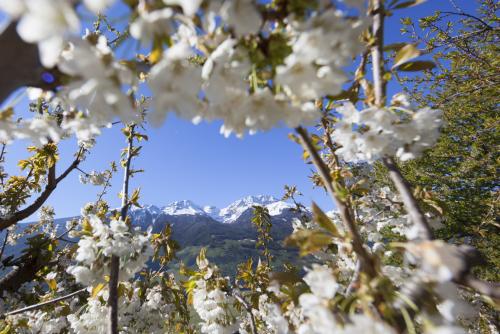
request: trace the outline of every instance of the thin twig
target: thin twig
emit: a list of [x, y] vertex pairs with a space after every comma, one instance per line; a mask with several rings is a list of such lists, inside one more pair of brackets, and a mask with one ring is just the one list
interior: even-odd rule
[[[109, 319], [108, 328], [108, 334], [118, 334], [118, 293], [119, 273], [120, 259], [117, 255], [112, 255], [110, 265], [109, 295], [108, 302], [108, 321]], [[122, 192], [121, 215], [121, 219], [125, 221], [127, 214], [129, 205], [128, 201], [129, 185], [131, 170], [131, 161], [133, 157], [133, 146], [135, 125], [130, 125], [130, 132], [127, 139], [127, 154], [124, 169], [124, 174]]]
[[384, 39], [384, 13], [383, 0], [373, 0], [373, 6], [371, 15], [373, 19], [372, 32], [375, 41], [371, 49], [372, 63], [373, 79], [374, 83], [375, 103], [378, 107], [384, 107], [386, 95], [386, 86], [384, 82], [384, 55], [383, 51]]
[[48, 182], [44, 190], [36, 200], [32, 204], [25, 208], [16, 212], [9, 217], [8, 218], [0, 219], [0, 231], [1, 231], [11, 226], [28, 217], [34, 213], [44, 204], [51, 194], [56, 188], [59, 183], [66, 177], [78, 166], [81, 161], [81, 157], [85, 149], [81, 147], [75, 159], [69, 167], [58, 177], [55, 176], [55, 165], [49, 168], [48, 175]]
[[458, 16], [462, 16], [466, 17], [471, 18], [479, 22], [484, 25], [487, 29], [491, 30], [495, 29], [483, 20], [478, 17], [475, 16], [467, 13], [461, 12], [461, 13], [446, 11], [441, 11], [441, 14], [446, 14]]
[[59, 302], [60, 301], [65, 300], [80, 294], [83, 292], [87, 291], [87, 288], [83, 288], [67, 295], [56, 298], [51, 300], [36, 304], [32, 305], [0, 315], [0, 318], [5, 318], [5, 317], [14, 315], [30, 311], [41, 308], [48, 305]]
[[361, 264], [359, 260], [356, 263], [355, 269], [353, 275], [349, 284], [346, 290], [345, 294], [346, 296], [350, 296], [351, 293], [354, 289], [358, 282], [360, 275], [361, 268]]
[[232, 294], [236, 300], [241, 303], [249, 315], [250, 317], [250, 325], [252, 333], [253, 334], [258, 334], [256, 326], [256, 323], [255, 318], [252, 312], [252, 308], [240, 294], [234, 291], [233, 290]]
[[424, 240], [431, 240], [433, 236], [432, 230], [429, 225], [412, 192], [411, 187], [404, 177], [393, 159], [389, 157], [386, 157], [382, 159], [384, 164], [389, 171], [389, 176], [394, 184], [402, 199], [406, 209], [413, 223], [417, 225], [419, 229], [419, 237]]
[[8, 230], [6, 230], [5, 238], [4, 239], [0, 252], [0, 260], [1, 262], [4, 252], [7, 242], [10, 231]]

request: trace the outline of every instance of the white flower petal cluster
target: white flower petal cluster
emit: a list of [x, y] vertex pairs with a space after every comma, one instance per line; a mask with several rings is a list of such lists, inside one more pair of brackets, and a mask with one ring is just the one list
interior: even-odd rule
[[478, 321], [477, 317], [479, 312], [461, 297], [458, 286], [451, 282], [438, 283], [434, 288], [435, 293], [440, 297], [441, 301], [437, 306], [439, 312], [447, 323], [451, 324], [465, 320]]
[[286, 92], [292, 97], [301, 101], [316, 99], [328, 94], [334, 95], [339, 93], [343, 83], [348, 79], [342, 69], [361, 50], [362, 44], [359, 40], [359, 36], [364, 27], [363, 22], [357, 20], [351, 21], [346, 19], [337, 11], [330, 9], [309, 19], [306, 23], [298, 24], [289, 28], [294, 31], [296, 36], [291, 44], [293, 51], [285, 60], [285, 64], [277, 68], [276, 82], [284, 87]]
[[102, 333], [106, 332], [108, 325], [108, 321], [107, 317], [108, 311], [107, 307], [100, 302], [97, 298], [89, 298], [87, 301], [87, 306], [85, 311], [78, 315], [74, 314], [70, 314], [67, 318], [72, 330], [77, 334], [81, 334]]
[[258, 31], [262, 24], [262, 18], [255, 5], [255, 1], [251, 0], [226, 0], [223, 4], [220, 10], [220, 14], [225, 23], [229, 25], [237, 36], [241, 36], [258, 32]]
[[41, 63], [47, 67], [52, 67], [57, 63], [59, 55], [64, 46], [64, 39], [68, 33], [77, 33], [80, 28], [80, 21], [72, 6], [71, 2], [66, 0], [24, 0], [25, 9], [19, 21], [17, 28], [19, 34], [24, 41], [31, 43], [38, 43], [39, 47]]
[[353, 162], [363, 161], [372, 162], [385, 156], [396, 156], [404, 161], [418, 157], [426, 149], [432, 146], [438, 138], [441, 124], [441, 110], [426, 108], [416, 110], [372, 107], [358, 111], [352, 103], [348, 102], [336, 110], [342, 115], [342, 119], [337, 123], [331, 139], [343, 146], [335, 152], [343, 157], [344, 161]]
[[406, 250], [415, 257], [414, 260], [420, 264], [422, 269], [428, 276], [431, 279], [438, 282], [446, 282], [451, 281], [454, 277], [458, 277], [465, 270], [466, 264], [463, 253], [458, 247], [441, 240], [413, 242], [405, 244]]
[[77, 282], [86, 285], [91, 285], [102, 280], [104, 275], [109, 273], [108, 259], [113, 255], [120, 257], [120, 280], [127, 280], [135, 275], [139, 270], [143, 268], [146, 262], [152, 254], [150, 243], [149, 233], [145, 235], [135, 231], [130, 231], [127, 225], [122, 220], [112, 220], [109, 226], [102, 221], [96, 216], [91, 215], [87, 218], [92, 230], [92, 235], [84, 235], [78, 243], [78, 248], [75, 259], [79, 265], [70, 266], [67, 271], [74, 276]]
[[273, 303], [266, 294], [262, 294], [259, 298], [259, 308], [257, 313], [260, 318], [264, 321], [270, 333], [279, 334], [287, 334], [291, 333], [287, 319], [284, 316], [280, 308], [277, 304]]
[[309, 269], [307, 273], [304, 277], [304, 280], [310, 288], [312, 293], [318, 297], [322, 298], [329, 299], [333, 298], [337, 292], [340, 286], [335, 279], [333, 275], [333, 271], [328, 267], [323, 265], [313, 264], [312, 269]]
[[206, 281], [201, 279], [196, 282], [196, 286], [193, 292], [193, 307], [203, 321], [201, 324], [201, 333], [215, 334], [234, 333], [235, 326], [232, 322], [232, 318], [229, 314], [229, 306], [231, 301], [227, 293], [217, 288], [209, 290]]
[[101, 12], [110, 7], [114, 4], [116, 0], [83, 0], [84, 5], [90, 10], [93, 12], [97, 14], [97, 13]]
[[131, 36], [138, 40], [140, 40], [143, 45], [148, 46], [153, 41], [155, 37], [159, 37], [172, 34], [174, 29], [172, 20], [174, 13], [171, 8], [167, 8], [151, 11], [147, 11], [144, 7], [142, 2], [138, 7], [139, 15], [129, 27]]
[[337, 327], [337, 321], [328, 306], [329, 299], [334, 297], [340, 285], [336, 281], [332, 270], [326, 266], [314, 264], [304, 277], [304, 280], [310, 288], [312, 293], [303, 293], [299, 298], [299, 303], [302, 310], [302, 313], [306, 320], [298, 329], [298, 333], [325, 333], [333, 328]]
[[24, 326], [20, 322], [25, 322], [29, 329], [31, 333], [56, 334], [65, 333], [65, 330], [68, 326], [68, 322], [66, 321], [66, 317], [62, 316], [56, 317], [52, 314], [42, 311], [39, 310], [35, 311], [31, 311], [24, 314], [14, 316], [9, 319], [15, 323], [20, 329]]
[[[268, 130], [282, 122], [290, 127], [295, 127], [301, 124], [313, 122], [319, 115], [313, 104], [306, 104], [299, 108], [294, 106], [282, 95], [274, 96], [268, 88], [258, 89], [253, 93], [249, 93], [248, 77], [251, 67], [245, 53], [237, 47], [237, 39], [226, 39], [208, 57], [202, 69], [189, 62], [187, 58], [193, 55], [193, 51], [187, 43], [182, 41], [176, 44], [167, 51], [161, 61], [152, 68], [148, 81], [149, 85], [155, 96], [154, 103], [155, 111], [151, 116], [153, 123], [160, 123], [165, 117], [167, 112], [175, 112], [178, 116], [190, 120], [194, 123], [198, 123], [203, 119], [210, 121], [220, 119], [224, 120], [221, 131], [226, 137], [235, 132], [240, 137], [247, 131], [253, 134], [259, 130]], [[207, 103], [203, 105], [200, 99], [200, 91], [204, 98]], [[203, 87], [200, 83], [204, 80]]]
[[204, 114], [204, 118], [208, 120], [223, 119], [224, 123], [220, 132], [227, 137], [234, 132], [240, 137], [248, 130], [251, 134], [261, 130], [267, 130], [283, 122], [290, 127], [295, 127], [301, 124], [309, 124], [319, 117], [319, 114], [311, 104], [303, 104], [302, 108], [293, 106], [283, 95], [273, 95], [268, 88], [257, 89], [250, 95], [249, 90], [248, 77], [251, 67], [244, 52], [237, 47], [237, 41], [233, 39], [227, 39], [210, 55], [203, 67], [202, 75], [205, 82], [204, 87], [205, 97], [208, 102], [208, 107]]
[[[169, 315], [172, 309], [172, 305], [168, 304], [163, 297], [159, 286], [152, 287], [143, 291], [134, 285], [126, 283], [124, 286], [132, 292], [119, 297], [119, 325], [124, 333], [145, 333], [160, 334], [165, 333], [166, 329], [165, 322]], [[95, 297], [88, 298], [87, 306], [84, 312], [72, 314], [67, 317], [72, 330], [77, 334], [105, 333], [108, 325], [108, 308], [106, 304], [108, 294], [108, 290], [103, 290]], [[141, 298], [142, 293], [147, 297]]]
[[79, 179], [82, 184], [91, 184], [97, 186], [101, 186], [105, 184], [107, 178], [107, 174], [104, 172], [91, 171], [90, 173], [86, 174], [81, 174], [79, 175]]
[[446, 326], [440, 326], [434, 327], [426, 331], [425, 330], [425, 334], [465, 334], [467, 333], [462, 327], [449, 325], [444, 325]]
[[184, 14], [188, 16], [192, 16], [195, 15], [199, 8], [202, 2], [202, 0], [163, 0], [164, 3], [168, 5], [177, 5], [181, 7], [182, 9]]
[[78, 141], [80, 146], [84, 146], [87, 150], [94, 146], [95, 142], [95, 138], [102, 132], [99, 126], [89, 121], [79, 113], [76, 117], [65, 117], [61, 125], [61, 129], [69, 133], [74, 133]]
[[60, 141], [63, 133], [55, 120], [48, 116], [38, 116], [32, 119], [22, 120], [19, 122], [15, 122], [9, 119], [3, 120], [0, 121], [0, 142], [7, 143], [11, 143], [13, 140], [24, 139], [30, 140], [35, 146], [39, 147], [44, 145], [51, 141], [56, 143]]
[[396, 334], [397, 332], [392, 328], [384, 323], [383, 323], [363, 314], [354, 314], [349, 317], [350, 322], [338, 333], [345, 334], [357, 334], [361, 333], [372, 334]]
[[[130, 97], [122, 91], [125, 86], [131, 86], [135, 84], [132, 73], [124, 66], [114, 60], [112, 50], [108, 47], [106, 38], [101, 35], [88, 34], [83, 40], [77, 39], [72, 40], [69, 48], [62, 53], [59, 67], [61, 71], [76, 78], [58, 94], [60, 99], [55, 102], [65, 105], [65, 110], [75, 109], [84, 113], [88, 122], [101, 126], [111, 122], [115, 117], [119, 117], [124, 123], [136, 118], [134, 106]], [[69, 124], [64, 125], [68, 128]]]
[[155, 112], [150, 115], [154, 124], [159, 124], [165, 119], [167, 112], [174, 112], [181, 117], [196, 122], [200, 120], [200, 112], [202, 108], [201, 102], [198, 97], [201, 89], [201, 69], [188, 61], [188, 57], [192, 56], [193, 52], [187, 43], [181, 42], [168, 49], [164, 55], [162, 60], [152, 68], [148, 80], [149, 86], [155, 97], [154, 102]]

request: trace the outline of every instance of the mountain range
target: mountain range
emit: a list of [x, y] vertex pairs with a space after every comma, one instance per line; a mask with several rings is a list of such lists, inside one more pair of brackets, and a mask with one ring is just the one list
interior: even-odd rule
[[[257, 261], [260, 253], [256, 246], [257, 232], [251, 221], [253, 214], [253, 206], [258, 205], [267, 208], [271, 217], [272, 226], [271, 233], [273, 240], [269, 246], [274, 259], [275, 266], [279, 266], [285, 263], [299, 264], [300, 261], [296, 250], [283, 246], [283, 240], [293, 232], [292, 223], [293, 219], [299, 217], [298, 213], [293, 210], [294, 205], [287, 201], [283, 201], [267, 195], [245, 197], [232, 203], [227, 207], [220, 209], [213, 206], [201, 206], [189, 200], [176, 201], [165, 206], [145, 205], [140, 208], [135, 207], [128, 210], [133, 226], [137, 226], [144, 230], [152, 226], [153, 233], [160, 233], [168, 223], [172, 226], [172, 236], [179, 244], [181, 248], [177, 254], [177, 260], [171, 265], [171, 269], [178, 267], [181, 261], [188, 266], [194, 266], [197, 255], [202, 247], [206, 247], [209, 260], [217, 264], [225, 275], [233, 274], [238, 263], [247, 261], [250, 257]], [[65, 231], [65, 222], [72, 218], [62, 218], [55, 221], [60, 231]]]
[[230, 224], [238, 222], [239, 218], [245, 214], [248, 210], [252, 210], [253, 206], [257, 205], [267, 207], [271, 216], [279, 216], [293, 208], [293, 204], [288, 202], [279, 200], [271, 196], [263, 195], [248, 196], [234, 202], [224, 208], [220, 209], [214, 206], [200, 206], [189, 200], [176, 201], [164, 207], [160, 207], [153, 205], [147, 205], [140, 208], [135, 207], [130, 210], [130, 214], [135, 221], [141, 221], [150, 215], [153, 222], [161, 216], [197, 216], [208, 217], [223, 224]]

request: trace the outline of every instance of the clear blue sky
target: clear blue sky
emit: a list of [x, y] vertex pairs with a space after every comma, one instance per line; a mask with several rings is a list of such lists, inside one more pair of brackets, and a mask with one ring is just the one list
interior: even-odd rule
[[[137, 175], [132, 181], [132, 187], [141, 186], [141, 203], [146, 204], [165, 205], [175, 200], [190, 199], [201, 205], [209, 204], [224, 207], [233, 201], [250, 194], [268, 194], [281, 197], [284, 184], [295, 184], [304, 195], [301, 200], [307, 205], [314, 200], [325, 210], [333, 209], [331, 202], [322, 189], [314, 189], [309, 181], [311, 166], [304, 164], [301, 158], [301, 148], [287, 138], [291, 129], [281, 128], [252, 136], [248, 135], [242, 140], [233, 137], [226, 139], [219, 134], [220, 123], [203, 123], [195, 126], [186, 121], [177, 119], [172, 114], [161, 128], [149, 128], [147, 132], [150, 140], [145, 144], [140, 158], [134, 161], [134, 168], [144, 168], [146, 173]], [[72, 173], [59, 186], [46, 203], [55, 207], [57, 217], [64, 217], [78, 214], [84, 204], [94, 200], [100, 188], [89, 185], [81, 185], [78, 180], [78, 173]], [[120, 151], [124, 146], [124, 139], [117, 128], [105, 129], [98, 139], [98, 143], [81, 167], [86, 171], [105, 169], [113, 159], [118, 162]], [[410, 15], [415, 19], [432, 13], [436, 10], [454, 10], [448, 0], [431, 0], [421, 5], [410, 9], [402, 10], [387, 21], [387, 43], [405, 41], [405, 37], [399, 34], [400, 27], [399, 18]], [[27, 156], [25, 149], [27, 142], [9, 145], [6, 168], [9, 173], [17, 172], [16, 161]], [[60, 144], [61, 160], [58, 167], [59, 172], [72, 161], [72, 154], [77, 148], [75, 140], [66, 140]], [[122, 175], [120, 171], [113, 180], [113, 188], [109, 191], [107, 199], [113, 207], [119, 205], [118, 195]], [[469, 11], [475, 7], [475, 0], [455, 0], [456, 4]], [[23, 99], [16, 109], [21, 113], [28, 107]], [[390, 86], [390, 94], [398, 91], [398, 87]], [[33, 216], [28, 220], [34, 220], [37, 216]]]

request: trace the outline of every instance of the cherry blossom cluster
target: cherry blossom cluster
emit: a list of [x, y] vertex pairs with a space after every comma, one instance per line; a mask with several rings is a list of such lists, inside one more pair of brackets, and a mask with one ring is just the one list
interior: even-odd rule
[[[154, 110], [150, 112], [150, 119], [158, 125], [171, 112], [195, 123], [202, 121], [224, 120], [220, 132], [228, 137], [232, 132], [241, 137], [247, 132], [254, 133], [284, 124], [289, 127], [313, 123], [320, 115], [313, 102], [328, 94], [337, 95], [346, 79], [343, 68], [363, 47], [359, 36], [365, 27], [366, 18], [348, 18], [325, 2], [320, 2], [320, 7], [304, 18], [290, 15], [282, 22], [264, 19], [262, 9], [255, 1], [247, 0], [226, 1], [165, 1], [163, 6], [153, 6], [146, 1], [140, 1], [136, 8], [137, 16], [130, 24], [130, 35], [139, 41], [147, 49], [153, 46], [151, 55], [162, 55], [157, 59], [135, 67], [138, 61], [127, 59], [123, 62], [116, 61], [106, 37], [87, 32], [82, 41], [76, 37], [80, 31], [81, 23], [72, 0], [47, 1], [17, 0], [0, 2], [0, 8], [18, 21], [18, 33], [26, 42], [38, 44], [43, 65], [49, 68], [56, 66], [67, 78], [55, 96], [50, 97], [51, 105], [61, 107], [66, 113], [60, 128], [70, 134], [75, 133], [79, 140], [87, 141], [100, 133], [99, 129], [117, 118], [125, 122], [135, 119], [137, 112], [134, 107], [133, 94], [141, 84], [137, 78], [146, 81], [152, 94]], [[284, 42], [274, 47], [283, 49], [272, 67], [257, 64], [253, 55], [257, 50], [247, 45], [249, 41], [265, 40], [267, 35]], [[45, 141], [49, 138], [56, 143], [63, 133], [46, 118], [42, 127], [30, 119], [24, 128], [35, 128], [22, 136]], [[7, 141], [21, 137], [16, 123], [2, 122], [0, 137]], [[88, 1], [83, 4], [94, 13], [100, 13], [115, 2], [110, 0]], [[161, 44], [168, 39], [168, 48], [164, 50]], [[183, 10], [180, 14], [175, 4]]]
[[435, 143], [439, 136], [439, 129], [442, 124], [440, 110], [428, 108], [415, 109], [408, 105], [383, 108], [371, 107], [358, 111], [352, 103], [348, 102], [341, 107], [337, 108], [337, 112], [342, 116], [332, 134], [332, 140], [343, 146], [335, 152], [348, 162], [358, 162], [363, 161], [372, 162], [387, 156], [395, 156], [404, 161], [418, 157], [424, 150], [430, 148]]
[[83, 235], [79, 241], [75, 259], [78, 264], [69, 267], [67, 271], [74, 276], [77, 282], [89, 286], [98, 283], [103, 282], [104, 276], [109, 274], [109, 260], [112, 255], [120, 257], [120, 279], [125, 281], [132, 277], [145, 266], [146, 262], [152, 254], [149, 234], [144, 235], [138, 231], [131, 230], [124, 221], [118, 220], [111, 220], [109, 225], [105, 224], [101, 219], [96, 216], [92, 215], [86, 218], [87, 225], [83, 230]]
[[[172, 310], [172, 306], [165, 299], [158, 285], [143, 291], [137, 283], [121, 283], [123, 290], [127, 292], [120, 296], [119, 301], [120, 305], [119, 314], [119, 325], [122, 329], [123, 333], [142, 333], [144, 332], [158, 334], [165, 333], [166, 327], [166, 320]], [[99, 292], [95, 297], [90, 297], [87, 301], [87, 306], [84, 312], [76, 313], [68, 315], [67, 320], [72, 330], [75, 334], [81, 334], [102, 333], [106, 332], [108, 324], [107, 313], [108, 312], [106, 303], [108, 298], [108, 291], [104, 289]]]
[[234, 302], [233, 298], [229, 296], [226, 290], [228, 286], [227, 279], [221, 277], [216, 266], [209, 263], [205, 256], [203, 250], [197, 258], [198, 271], [191, 273], [194, 275], [189, 278], [192, 288], [190, 292], [193, 306], [202, 321], [200, 324], [200, 329], [202, 333], [213, 334], [222, 333], [233, 333], [238, 327], [238, 322], [231, 310], [231, 306]]

